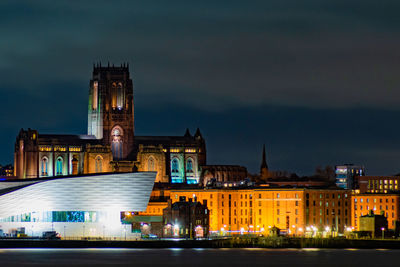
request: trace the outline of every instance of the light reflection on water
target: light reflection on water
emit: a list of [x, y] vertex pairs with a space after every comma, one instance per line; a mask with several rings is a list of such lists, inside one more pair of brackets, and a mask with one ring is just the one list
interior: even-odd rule
[[186, 249], [178, 248], [156, 249], [139, 249], [99, 248], [77, 249], [36, 249], [29, 248], [25, 249], [0, 249], [0, 262], [5, 266], [36, 264], [47, 266], [96, 265], [101, 266], [121, 264], [126, 265], [134, 263], [138, 266], [160, 265], [167, 266], [205, 266], [209, 267], [236, 266], [306, 266], [314, 265], [321, 266], [351, 266], [355, 265], [378, 266], [391, 266], [395, 263], [400, 261], [400, 250], [376, 249], [268, 249], [254, 248], [232, 249], [212, 249], [202, 248]]

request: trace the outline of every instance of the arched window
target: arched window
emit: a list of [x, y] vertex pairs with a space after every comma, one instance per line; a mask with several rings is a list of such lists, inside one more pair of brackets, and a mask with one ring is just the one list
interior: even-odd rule
[[123, 87], [121, 82], [118, 83], [117, 92], [117, 107], [120, 111], [123, 108], [124, 104], [124, 92]]
[[189, 158], [186, 163], [186, 172], [190, 172], [189, 173], [193, 172], [193, 160], [190, 158]]
[[72, 173], [73, 175], [77, 175], [78, 173], [78, 165], [79, 161], [76, 155], [74, 155], [71, 161], [72, 167]]
[[123, 134], [122, 130], [119, 126], [115, 126], [117, 127], [114, 127], [111, 133], [112, 139], [112, 147], [111, 147], [114, 161], [115, 160], [119, 160], [122, 159], [123, 151], [122, 152], [123, 145], [122, 147], [123, 141]]
[[102, 171], [103, 160], [101, 156], [98, 155], [95, 160], [95, 172], [97, 173], [101, 173]]
[[112, 83], [111, 94], [111, 105], [114, 110], [117, 106], [117, 86], [115, 82]]
[[93, 84], [93, 96], [92, 105], [92, 109], [96, 110], [98, 105], [98, 81], [94, 81]]
[[153, 157], [149, 157], [148, 162], [148, 171], [155, 171], [155, 159]]
[[179, 172], [179, 163], [178, 159], [174, 158], [171, 163], [171, 172], [174, 173], [175, 173]]
[[43, 176], [47, 176], [48, 174], [48, 159], [47, 157], [43, 157], [41, 161], [41, 175]]
[[56, 175], [62, 175], [63, 173], [63, 159], [60, 157], [58, 157], [56, 163]]

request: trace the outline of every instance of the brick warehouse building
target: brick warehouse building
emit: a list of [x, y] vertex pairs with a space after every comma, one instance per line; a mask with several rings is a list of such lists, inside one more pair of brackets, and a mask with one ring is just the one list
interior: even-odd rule
[[[309, 226], [314, 226], [323, 231], [326, 227], [339, 232], [344, 232], [345, 228], [351, 226], [351, 191], [339, 189], [277, 188], [268, 188], [258, 187], [254, 188], [208, 189], [187, 189], [153, 190], [152, 194], [153, 198], [144, 214], [153, 215], [162, 215], [162, 208], [167, 206], [166, 199], [170, 198], [173, 203], [178, 202], [182, 197], [191, 198], [196, 198], [201, 202], [206, 199], [210, 213], [210, 231], [215, 232], [225, 231], [234, 233], [247, 232], [255, 232], [267, 234], [269, 228], [275, 226], [292, 234], [303, 234]], [[164, 201], [159, 201], [161, 193]]]
[[371, 210], [375, 214], [379, 214], [383, 213], [388, 221], [388, 228], [394, 230], [395, 230], [396, 226], [396, 222], [400, 221], [399, 205], [400, 205], [400, 194], [356, 194], [352, 196], [352, 214], [351, 218], [352, 222], [352, 226], [354, 226], [356, 230], [359, 230], [360, 223], [360, 217], [364, 215], [368, 215]]

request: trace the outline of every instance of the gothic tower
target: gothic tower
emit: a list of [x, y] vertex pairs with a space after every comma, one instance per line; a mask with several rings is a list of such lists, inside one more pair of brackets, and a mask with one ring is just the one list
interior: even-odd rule
[[93, 71], [93, 76], [90, 82], [88, 114], [88, 134], [93, 135], [98, 139], [102, 139], [104, 144], [110, 146], [113, 154], [113, 161], [124, 160], [128, 158], [133, 150], [134, 140], [134, 114], [133, 91], [133, 85], [129, 75], [129, 64], [123, 64], [119, 66], [109, 65], [105, 67], [100, 64], [95, 65]]

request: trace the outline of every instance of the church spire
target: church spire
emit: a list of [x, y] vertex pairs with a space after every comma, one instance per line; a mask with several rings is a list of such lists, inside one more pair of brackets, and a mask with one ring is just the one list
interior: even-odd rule
[[265, 168], [268, 169], [268, 166], [266, 160], [265, 143], [263, 146], [262, 158], [261, 169]]
[[261, 178], [266, 179], [270, 177], [268, 166], [266, 160], [265, 144], [263, 145], [262, 160], [260, 170], [260, 174]]
[[190, 132], [188, 128], [186, 128], [186, 133], [185, 131], [184, 137], [191, 137], [192, 135], [191, 136]]

